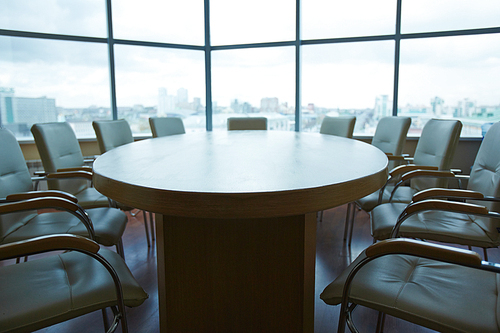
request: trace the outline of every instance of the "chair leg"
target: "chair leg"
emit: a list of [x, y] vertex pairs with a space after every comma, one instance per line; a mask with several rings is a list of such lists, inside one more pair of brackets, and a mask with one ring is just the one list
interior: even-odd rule
[[109, 319], [108, 317], [106, 308], [102, 308], [104, 309], [101, 309], [103, 319], [104, 329], [106, 333], [108, 331], [110, 327], [109, 323]]
[[351, 246], [352, 240], [353, 231], [354, 227], [354, 222], [356, 214], [356, 205], [354, 202], [352, 205], [352, 211], [350, 215], [351, 219], [350, 223], [351, 225], [351, 227], [350, 231], [349, 236], [348, 246]]
[[385, 323], [386, 314], [382, 312], [379, 311], [379, 313], [377, 323], [376, 332], [378, 333], [382, 333]]
[[125, 261], [125, 255], [124, 251], [123, 242], [121, 238], [120, 239], [118, 243], [119, 244], [116, 244], [117, 253], [121, 256], [124, 261]]
[[485, 261], [488, 261], [487, 248], [483, 248], [484, 258]]
[[151, 233], [151, 239], [153, 243], [155, 240], [155, 231], [154, 222], [153, 213], [151, 212], [149, 212], [149, 217]]
[[353, 204], [351, 201], [347, 206], [346, 216], [344, 230], [344, 238], [343, 236], [344, 243], [347, 239], [347, 235], [349, 226], [350, 218], [351, 207]]
[[143, 209], [144, 224], [148, 248], [151, 247], [150, 239], [149, 236], [148, 221], [147, 216], [147, 212], [144, 210]]

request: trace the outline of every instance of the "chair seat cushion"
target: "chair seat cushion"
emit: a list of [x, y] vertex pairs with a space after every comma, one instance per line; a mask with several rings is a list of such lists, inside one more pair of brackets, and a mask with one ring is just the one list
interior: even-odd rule
[[[486, 218], [466, 215], [452, 212], [438, 211], [423, 211], [409, 217], [401, 224], [399, 235], [403, 237], [432, 240], [442, 242], [482, 247], [486, 248], [491, 247], [497, 247], [500, 243], [498, 238], [499, 234], [496, 227], [500, 227], [500, 221], [493, 220]], [[378, 240], [390, 238], [391, 232], [399, 216], [406, 206], [406, 204], [398, 203], [389, 203], [387, 204], [379, 205], [370, 212], [372, 236]]]
[[101, 207], [109, 207], [109, 202], [108, 198], [100, 193], [93, 187], [88, 187], [77, 193], [74, 193], [78, 200], [78, 203], [85, 209]]
[[[89, 237], [87, 230], [78, 218], [71, 214], [66, 212], [48, 212], [43, 214], [31, 215], [30, 219], [20, 221], [14, 228], [10, 228], [10, 233], [3, 238], [2, 243], [9, 243], [22, 240], [45, 235], [69, 233], [86, 237]], [[93, 224], [96, 237], [96, 242], [105, 246], [112, 246], [117, 244], [121, 238], [125, 229], [127, 221], [127, 215], [118, 209], [112, 208], [96, 208], [86, 210]]]
[[[107, 270], [96, 260], [86, 255], [76, 252], [69, 252], [61, 254], [54, 255], [36, 260], [32, 259], [25, 263], [9, 265], [0, 268], [0, 331], [18, 329], [29, 331], [48, 326], [80, 315], [111, 306], [116, 304], [116, 296], [114, 283]], [[113, 266], [120, 278], [124, 295], [124, 301], [126, 306], [139, 306], [149, 297], [134, 278], [122, 259], [114, 252], [102, 248], [99, 253]]]
[[[416, 190], [408, 186], [402, 186], [397, 189], [391, 202], [396, 203], [407, 203], [411, 202], [413, 196], [416, 192]], [[357, 205], [364, 211], [369, 212], [375, 208], [378, 204], [379, 196], [379, 190], [365, 197], [356, 200]], [[395, 187], [389, 186], [385, 188], [384, 193], [382, 199], [382, 203], [388, 203], [392, 191]]]
[[[409, 321], [442, 332], [499, 332], [499, 299], [498, 292], [500, 285], [500, 279], [497, 274], [485, 271], [410, 256], [396, 255], [388, 255], [371, 261], [358, 272], [354, 279], [350, 295], [350, 301]], [[365, 257], [363, 252], [343, 273], [322, 292], [321, 299], [332, 306], [340, 303], [344, 284], [349, 272], [361, 259]]]

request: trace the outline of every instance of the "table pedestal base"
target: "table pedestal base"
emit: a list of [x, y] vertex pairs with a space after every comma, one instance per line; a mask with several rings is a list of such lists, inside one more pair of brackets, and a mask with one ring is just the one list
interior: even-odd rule
[[314, 292], [316, 213], [296, 216], [256, 219], [212, 219], [190, 218], [156, 215], [160, 325], [160, 332], [313, 332], [314, 320]]

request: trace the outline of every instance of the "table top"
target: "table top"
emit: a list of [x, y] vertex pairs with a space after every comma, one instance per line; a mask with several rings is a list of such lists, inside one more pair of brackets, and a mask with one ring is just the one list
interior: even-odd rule
[[143, 140], [116, 148], [98, 157], [94, 163], [94, 185], [98, 191], [115, 200], [131, 206], [166, 215], [193, 217], [236, 218], [245, 217], [252, 218], [296, 215], [315, 212], [347, 203], [376, 191], [384, 184], [387, 178], [387, 159], [384, 153], [371, 145], [355, 140], [322, 134], [278, 131], [224, 131], [214, 132], [191, 133]]

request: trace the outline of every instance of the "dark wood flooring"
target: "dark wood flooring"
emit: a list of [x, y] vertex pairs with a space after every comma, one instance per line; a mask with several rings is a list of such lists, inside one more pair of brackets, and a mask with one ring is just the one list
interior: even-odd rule
[[[318, 223], [317, 232], [316, 292], [315, 313], [315, 333], [337, 332], [339, 307], [328, 306], [319, 299], [319, 295], [325, 286], [333, 280], [361, 251], [372, 243], [369, 228], [369, 219], [367, 214], [363, 212], [358, 213], [355, 226], [353, 242], [351, 248], [347, 248], [343, 242], [343, 230], [346, 206], [342, 206], [331, 210], [325, 211], [323, 221]], [[147, 248], [142, 213], [135, 217], [130, 217], [128, 225], [124, 235], [124, 244], [126, 255], [126, 262], [138, 281], [149, 294], [150, 298], [140, 307], [128, 309], [127, 313], [130, 332], [159, 332], [157, 293], [156, 258], [155, 247]], [[103, 332], [101, 312], [95, 312], [73, 320], [44, 329], [37, 332]], [[364, 308], [358, 308], [354, 315], [356, 323], [361, 332], [375, 332], [377, 313], [372, 310]], [[386, 320], [385, 332], [431, 332], [431, 331], [389, 316]], [[499, 262], [498, 250], [490, 250], [490, 260]]]

